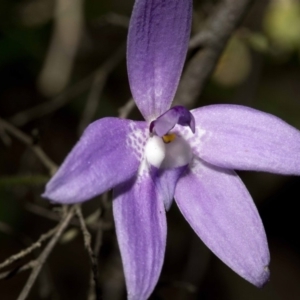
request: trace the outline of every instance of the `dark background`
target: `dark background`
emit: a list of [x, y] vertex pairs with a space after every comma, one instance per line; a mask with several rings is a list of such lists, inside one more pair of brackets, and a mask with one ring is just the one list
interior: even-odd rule
[[[106, 116], [117, 116], [119, 108], [127, 102], [131, 95], [127, 79], [124, 44], [126, 40], [127, 26], [133, 3], [128, 0], [82, 0], [82, 10], [76, 10], [75, 0], [61, 1], [66, 4], [66, 19], [60, 23], [55, 10], [55, 0], [38, 0], [24, 1], [0, 0], [0, 117], [10, 122], [34, 139], [55, 163], [60, 164], [77, 140], [84, 127], [91, 121]], [[257, 205], [266, 229], [271, 253], [271, 279], [263, 289], [257, 289], [239, 277], [213, 255], [194, 234], [174, 204], [168, 214], [168, 241], [165, 262], [159, 283], [153, 295], [153, 299], [217, 299], [222, 300], [273, 299], [292, 300], [300, 299], [300, 253], [299, 220], [300, 178], [253, 172], [239, 172]], [[194, 107], [217, 103], [232, 103], [246, 105], [274, 114], [300, 130], [300, 3], [296, 0], [275, 0], [271, 1], [255, 1], [242, 24], [232, 37], [218, 64], [217, 69]], [[58, 208], [39, 197], [50, 174], [28, 147], [0, 128], [0, 261], [4, 260], [32, 243], [43, 233], [55, 226], [59, 219]], [[69, 227], [50, 256], [28, 299], [86, 299], [90, 275], [90, 264], [79, 229], [75, 224]], [[98, 211], [108, 224], [104, 231], [99, 259], [101, 290], [104, 299], [125, 299], [125, 290], [122, 269], [111, 216], [110, 194], [107, 201], [101, 197], [84, 204], [83, 210], [86, 217]], [[0, 299], [8, 300], [17, 298], [29, 275], [29, 270], [0, 281]], [[198, 32], [217, 1], [194, 1], [193, 35]], [[97, 81], [99, 68], [117, 54], [115, 66], [107, 73], [107, 81]], [[39, 250], [2, 271], [15, 270], [39, 254]], [[89, 114], [83, 113], [92, 94], [97, 99], [96, 104]], [[44, 104], [32, 118], [28, 119], [28, 109]], [[134, 119], [142, 119], [135, 107], [128, 117]], [[90, 231], [95, 237], [95, 227], [91, 219]], [[101, 83], [105, 84], [102, 91], [97, 90]], [[81, 34], [76, 43], [76, 36], [81, 28]]]

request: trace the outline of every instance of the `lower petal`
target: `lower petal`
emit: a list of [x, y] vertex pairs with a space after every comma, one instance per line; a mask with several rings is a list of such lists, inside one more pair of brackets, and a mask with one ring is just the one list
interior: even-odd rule
[[188, 166], [189, 165], [185, 165], [185, 166], [178, 167], [170, 169], [158, 169], [156, 172], [157, 180], [156, 178], [155, 183], [157, 190], [157, 192], [160, 197], [164, 203], [166, 211], [167, 210], [169, 210], [172, 204], [174, 196], [176, 185], [179, 179], [186, 170]]
[[68, 204], [84, 201], [96, 196], [124, 181], [129, 179], [136, 174], [139, 165], [142, 157], [143, 149], [146, 139], [146, 122], [136, 122], [115, 118], [105, 118], [94, 122], [86, 129], [81, 138], [69, 154], [57, 172], [47, 184], [45, 193], [42, 196], [56, 202]]
[[148, 170], [144, 169], [137, 179], [118, 186], [114, 190], [113, 211], [118, 241], [122, 258], [129, 300], [144, 300], [148, 298], [152, 292], [158, 280], [163, 263], [166, 243], [166, 219], [164, 205], [159, 196], [155, 184], [155, 180]]
[[175, 200], [182, 213], [191, 226], [206, 245], [226, 264], [242, 277], [257, 286], [261, 286], [268, 280], [269, 276], [268, 266], [269, 262], [269, 252], [265, 232], [259, 215], [251, 197], [246, 188], [238, 176], [232, 171], [217, 168], [202, 162], [198, 160], [194, 160], [190, 171], [178, 181], [175, 193]]

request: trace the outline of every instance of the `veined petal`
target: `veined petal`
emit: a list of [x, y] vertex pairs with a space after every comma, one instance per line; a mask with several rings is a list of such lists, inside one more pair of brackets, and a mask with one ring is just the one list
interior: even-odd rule
[[193, 110], [192, 112], [196, 120], [196, 134], [189, 139], [195, 153], [202, 159], [217, 166], [231, 169], [264, 171], [285, 174], [300, 174], [300, 132], [282, 120], [272, 115], [247, 107], [235, 105], [212, 105]]
[[146, 300], [152, 292], [158, 280], [163, 263], [166, 243], [166, 219], [164, 205], [158, 195], [153, 176], [144, 164], [140, 170], [140, 175], [136, 180], [132, 180], [115, 188], [114, 190], [113, 211], [118, 241], [124, 268], [125, 277], [128, 295], [128, 300]]
[[190, 171], [184, 176], [179, 179], [175, 193], [175, 200], [182, 213], [191, 226], [202, 240], [220, 259], [241, 276], [256, 286], [262, 286], [269, 277], [268, 264], [269, 266], [269, 252], [265, 232], [260, 217], [248, 191], [240, 179], [233, 171], [217, 168], [195, 159]]
[[127, 60], [129, 80], [133, 97], [139, 109], [147, 121], [151, 121], [159, 116], [169, 108], [173, 99], [180, 77], [186, 55], [190, 33], [192, 14], [192, 0], [136, 0], [132, 14], [129, 29], [127, 48]]
[[86, 129], [81, 138], [67, 157], [57, 172], [47, 184], [45, 193], [41, 196], [60, 203], [74, 203], [87, 200], [129, 179], [136, 174], [143, 154], [143, 150], [147, 137], [147, 126], [146, 122], [136, 122], [115, 118], [104, 118], [93, 123]]

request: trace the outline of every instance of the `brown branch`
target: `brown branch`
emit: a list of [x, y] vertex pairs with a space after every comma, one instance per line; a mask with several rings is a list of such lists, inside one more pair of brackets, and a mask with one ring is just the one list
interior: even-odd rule
[[100, 300], [100, 294], [99, 275], [97, 258], [95, 255], [91, 245], [91, 235], [88, 230], [84, 219], [82, 213], [80, 205], [76, 205], [76, 213], [78, 218], [80, 222], [82, 234], [83, 234], [84, 242], [86, 248], [91, 262], [92, 267], [93, 277], [95, 288], [96, 300]]
[[[97, 229], [94, 246], [94, 252], [98, 257], [102, 243], [103, 233], [103, 222], [104, 224], [103, 218], [100, 218], [98, 221], [97, 225]], [[95, 300], [95, 285], [93, 272], [90, 277], [89, 284], [89, 288], [87, 300]], [[108, 194], [107, 192], [102, 195], [102, 200], [104, 204], [106, 203], [107, 202]], [[104, 210], [105, 208], [105, 204], [104, 206]]]
[[12, 277], [24, 271], [29, 270], [33, 268], [37, 265], [37, 260], [33, 260], [29, 262], [21, 267], [15, 268], [14, 270], [8, 271], [1, 273], [0, 274], [0, 280], [4, 280]]
[[202, 92], [206, 82], [212, 73], [223, 50], [230, 36], [240, 23], [248, 10], [253, 1], [254, 0], [223, 0], [216, 8], [208, 20], [202, 31], [193, 37], [190, 42], [190, 48], [193, 49], [200, 47], [198, 51], [189, 62], [184, 73], [175, 98], [174, 103], [184, 105], [187, 107], [191, 107]]
[[40, 147], [40, 146], [34, 144], [34, 142], [32, 138], [21, 131], [1, 118], [0, 119], [0, 124], [5, 130], [18, 139], [30, 148], [49, 171], [50, 174], [52, 175], [56, 172], [57, 168], [56, 164], [52, 161]]
[[27, 281], [17, 300], [25, 300], [27, 297], [36, 279], [47, 259], [49, 255], [57, 243], [60, 237], [68, 225], [74, 215], [75, 211], [75, 206], [71, 206], [71, 207], [67, 213], [63, 218], [56, 231], [52, 238], [43, 251], [39, 257], [38, 257], [36, 266], [33, 268], [32, 272]]
[[10, 256], [10, 257], [0, 264], [0, 269], [1, 269], [9, 265], [22, 258], [31, 253], [36, 249], [41, 247], [43, 242], [50, 238], [56, 231], [58, 228], [58, 226], [55, 227], [44, 234], [42, 234], [38, 240], [30, 246], [28, 248], [24, 249], [18, 253], [14, 255]]
[[[56, 222], [61, 220], [61, 215], [54, 211], [50, 210], [38, 205], [28, 202], [29, 203], [25, 203], [25, 209], [30, 212], [39, 216]], [[74, 219], [70, 221], [70, 224], [74, 226], [80, 226], [78, 220]]]

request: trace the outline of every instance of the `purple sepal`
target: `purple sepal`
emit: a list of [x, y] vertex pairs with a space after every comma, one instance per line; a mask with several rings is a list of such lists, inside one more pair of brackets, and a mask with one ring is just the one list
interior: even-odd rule
[[133, 177], [137, 171], [143, 154], [142, 152], [146, 139], [146, 130], [147, 126], [146, 122], [136, 122], [115, 118], [103, 118], [89, 125], [78, 142], [69, 154], [57, 172], [51, 179], [46, 186], [46, 190], [42, 196], [56, 202], [67, 204], [85, 201], [102, 193], [120, 183]]
[[224, 168], [242, 170], [248, 170], [263, 171], [282, 174], [289, 174], [300, 175], [300, 131], [296, 129], [277, 117], [248, 107], [236, 105], [213, 105], [195, 109], [192, 112], [196, 121], [196, 133], [189, 140], [195, 154], [204, 160], [214, 165]]
[[170, 109], [160, 116], [155, 120], [151, 122], [150, 127], [150, 132], [154, 132], [156, 134], [161, 137], [165, 135], [177, 124], [184, 126], [189, 126], [193, 133], [195, 132], [195, 121], [194, 117], [189, 110], [182, 106], [175, 106]]
[[114, 190], [113, 211], [117, 236], [123, 264], [128, 296], [127, 300], [144, 300], [148, 299], [158, 281], [163, 263], [166, 243], [166, 233], [167, 229], [164, 205], [161, 200], [155, 185], [155, 179], [148, 170], [144, 170], [142, 175], [139, 175], [136, 180], [132, 180], [117, 187]]
[[266, 236], [260, 217], [249, 193], [243, 183], [234, 171], [218, 168], [198, 160], [194, 159], [191, 165], [191, 170], [179, 179], [176, 187], [175, 196], [175, 200], [179, 208], [186, 219], [197, 234], [212, 252], [237, 273], [244, 278], [253, 284], [259, 287], [263, 286], [269, 277], [269, 271], [268, 267], [270, 259]]
[[129, 28], [127, 44], [127, 61], [129, 81], [133, 97], [140, 111], [148, 122], [156, 118], [169, 109], [174, 97], [180, 77], [186, 55], [190, 33], [192, 16], [192, 0], [137, 0], [134, 5]]

